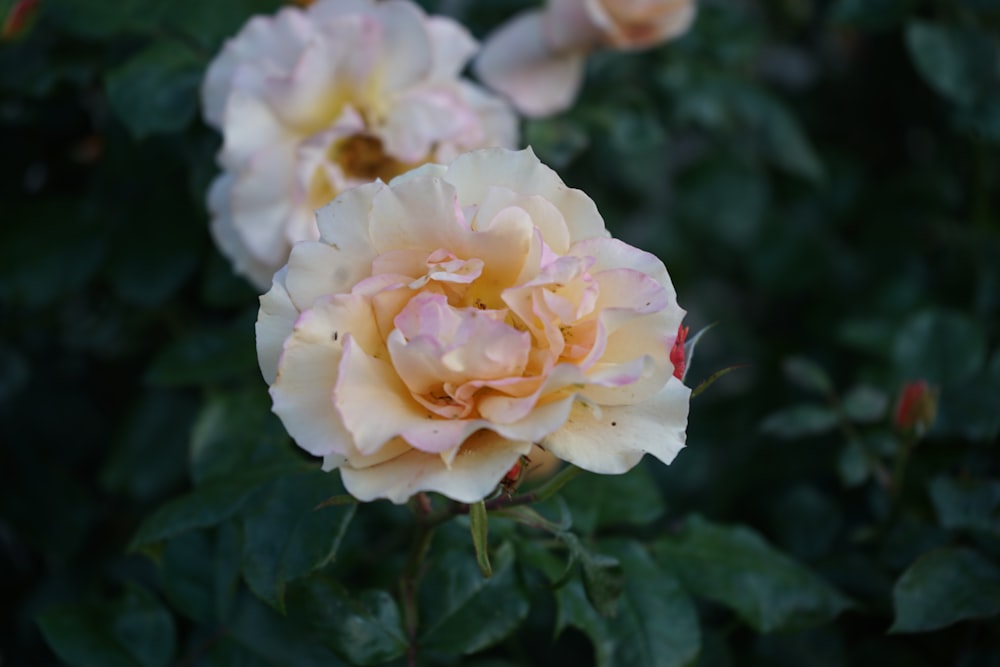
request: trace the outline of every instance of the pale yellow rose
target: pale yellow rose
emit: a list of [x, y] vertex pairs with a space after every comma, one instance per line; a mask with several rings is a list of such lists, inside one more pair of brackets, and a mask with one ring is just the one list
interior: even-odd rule
[[300, 448], [324, 459], [325, 469], [339, 468], [347, 491], [364, 501], [382, 497], [401, 503], [417, 492], [432, 491], [469, 503], [487, 496], [534, 443], [566, 462], [600, 473], [625, 473], [647, 452], [669, 464], [684, 443], [690, 391], [674, 375], [671, 352], [683, 315], [665, 267], [656, 257], [610, 237], [593, 202], [584, 193], [569, 188], [529, 150], [484, 149], [459, 156], [450, 166], [426, 165], [390, 181], [350, 189], [318, 212], [320, 240], [298, 243], [262, 301], [257, 326], [258, 356], [277, 414]]
[[286, 263], [293, 242], [318, 238], [314, 211], [345, 189], [380, 178], [386, 180], [428, 161], [445, 162], [470, 148], [517, 145], [516, 118], [505, 103], [458, 76], [478, 45], [464, 28], [448, 18], [426, 16], [415, 3], [394, 0], [320, 0], [304, 9], [287, 6], [272, 16], [255, 16], [229, 41], [208, 68], [202, 88], [204, 120], [221, 131], [225, 140], [217, 159], [222, 170], [208, 194], [212, 236], [237, 271], [265, 290], [274, 272]]

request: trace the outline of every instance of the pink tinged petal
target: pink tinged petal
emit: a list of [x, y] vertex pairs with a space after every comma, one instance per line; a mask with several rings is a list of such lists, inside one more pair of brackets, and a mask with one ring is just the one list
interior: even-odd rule
[[605, 474], [624, 473], [633, 467], [645, 453], [651, 454], [664, 463], [670, 463], [685, 444], [690, 390], [673, 377], [658, 394], [639, 404], [627, 406], [607, 406], [596, 410], [581, 403], [575, 404], [565, 425], [542, 441], [541, 446], [559, 458], [590, 471]]
[[416, 424], [429, 420], [426, 410], [410, 397], [410, 393], [388, 361], [367, 355], [348, 335], [344, 343], [344, 351], [340, 364], [339, 375], [334, 393], [334, 404], [345, 425], [352, 435], [358, 451], [364, 454], [373, 454], [393, 438], [402, 435]]
[[614, 405], [631, 404], [644, 400], [657, 393], [673, 374], [673, 366], [669, 358], [669, 352], [676, 328], [670, 329], [667, 324], [675, 318], [666, 311], [661, 312], [639, 318], [619, 329], [608, 337], [603, 354], [594, 368], [614, 368], [623, 364], [634, 364], [642, 360], [645, 370], [635, 382], [617, 388], [613, 386], [600, 387], [588, 386], [584, 393], [599, 404]]
[[206, 122], [218, 128], [222, 124], [225, 105], [232, 88], [235, 67], [245, 62], [253, 63], [258, 70], [285, 71], [292, 67], [307, 36], [312, 33], [311, 28], [300, 10], [293, 8], [284, 8], [273, 17], [255, 16], [248, 21], [236, 36], [228, 40], [219, 54], [208, 67], [201, 89], [203, 112]]
[[345, 465], [341, 467], [342, 480], [349, 493], [363, 501], [386, 498], [397, 504], [405, 503], [412, 495], [422, 492], [437, 492], [459, 502], [469, 503], [479, 501], [492, 492], [502, 478], [519, 459], [531, 450], [531, 443], [510, 441], [488, 431], [480, 431], [467, 439], [448, 467], [439, 455], [413, 451], [376, 466], [358, 469]]
[[426, 16], [416, 4], [399, 0], [389, 0], [376, 4], [376, 12], [380, 21], [382, 54], [380, 69], [382, 76], [380, 89], [383, 95], [403, 89], [429, 77], [433, 70], [433, 52], [430, 32], [426, 25]]
[[445, 155], [444, 145], [439, 149], [437, 158], [439, 162], [449, 163], [459, 154], [475, 147], [502, 147], [515, 150], [519, 144], [519, 120], [513, 109], [502, 99], [467, 81], [460, 80], [458, 84], [463, 100], [478, 118], [478, 133], [480, 137], [473, 146], [466, 137], [456, 137], [454, 141], [456, 145]]
[[494, 218], [511, 206], [524, 211], [541, 234], [544, 242], [552, 251], [559, 255], [565, 254], [569, 248], [569, 231], [561, 211], [543, 197], [538, 195], [525, 195], [506, 188], [491, 187], [486, 190], [485, 197], [479, 206], [472, 225], [474, 229], [488, 229]]
[[223, 172], [212, 182], [207, 198], [207, 206], [211, 215], [210, 232], [218, 248], [232, 263], [234, 272], [248, 278], [252, 284], [260, 290], [267, 290], [275, 271], [279, 268], [279, 264], [271, 264], [261, 261], [254, 256], [235, 226], [232, 208], [232, 188], [235, 178], [230, 172]]
[[431, 16], [426, 18], [426, 27], [430, 35], [432, 50], [433, 68], [430, 76], [432, 80], [449, 81], [457, 79], [468, 61], [477, 51], [478, 45], [476, 41], [464, 26], [449, 18], [441, 16]]
[[321, 35], [317, 36], [306, 45], [293, 69], [285, 75], [267, 78], [261, 93], [263, 98], [284, 124], [294, 129], [300, 134], [311, 134], [329, 124], [330, 118], [336, 116], [347, 97], [346, 87], [336, 85], [338, 56], [342, 46]]
[[370, 0], [318, 0], [305, 9], [309, 16], [322, 22], [334, 21], [342, 16], [356, 14], [372, 14], [374, 10], [374, 2]]
[[341, 361], [344, 340], [351, 337], [342, 334], [344, 329], [363, 324], [366, 314], [364, 301], [343, 296], [318, 302], [314, 308], [303, 313], [296, 322], [292, 334], [286, 341], [278, 366], [277, 378], [271, 388], [274, 412], [280, 417], [286, 429], [299, 446], [314, 455], [347, 454], [352, 451], [353, 439], [334, 407], [334, 391], [338, 381], [338, 366]]
[[424, 249], [401, 248], [379, 254], [372, 262], [372, 275], [389, 274], [407, 277], [419, 276], [427, 271], [427, 253]]
[[546, 6], [544, 21], [544, 31], [546, 43], [554, 50], [558, 52], [569, 50], [591, 50], [599, 46], [605, 33], [593, 21], [588, 7], [590, 3], [579, 0], [549, 0]]
[[394, 180], [391, 187], [380, 189], [373, 198], [370, 215], [370, 234], [374, 248], [380, 253], [403, 248], [423, 248], [429, 253], [436, 249], [444, 247], [463, 255], [464, 238], [468, 235], [458, 222], [458, 213], [456, 209], [454, 188], [444, 180], [433, 177]]
[[353, 188], [338, 195], [333, 201], [316, 212], [317, 224], [322, 241], [344, 253], [345, 260], [350, 259], [354, 264], [369, 266], [377, 254], [369, 236], [369, 219], [375, 195], [386, 187], [382, 182], [376, 182]]
[[257, 353], [261, 372], [267, 384], [273, 384], [277, 375], [278, 364], [285, 340], [291, 335], [295, 322], [301, 314], [291, 301], [284, 283], [287, 269], [283, 269], [274, 275], [271, 289], [260, 297], [260, 306], [255, 327]]
[[666, 41], [686, 32], [692, 24], [696, 14], [696, 3], [692, 0], [660, 0], [653, 2], [608, 2], [606, 8], [614, 22], [607, 34], [606, 41], [620, 49], [629, 50], [648, 48]]
[[599, 288], [599, 294], [595, 307], [608, 334], [612, 334], [627, 323], [636, 318], [662, 311], [674, 305], [678, 314], [682, 317], [683, 313], [671, 300], [665, 288], [651, 277], [632, 269], [610, 269], [592, 275]]
[[478, 119], [472, 110], [465, 105], [457, 88], [438, 85], [433, 87], [422, 86], [397, 97], [377, 133], [387, 153], [401, 161], [413, 163], [427, 160], [437, 143], [468, 135], [470, 131], [478, 132]]
[[525, 418], [537, 408], [541, 397], [554, 394], [559, 391], [577, 386], [582, 389], [587, 380], [582, 371], [572, 364], [561, 364], [554, 367], [531, 394], [524, 396], [509, 396], [497, 394], [485, 397], [479, 401], [478, 408], [482, 417], [493, 424], [515, 424]]
[[489, 87], [505, 95], [518, 110], [528, 117], [544, 117], [570, 108], [578, 93], [583, 79], [585, 51], [573, 49], [557, 52], [548, 45], [545, 39], [544, 13], [538, 10], [531, 10], [518, 15], [488, 36], [473, 66], [476, 76]]
[[550, 202], [560, 211], [569, 231], [570, 244], [584, 238], [610, 236], [593, 201], [581, 191], [567, 187], [553, 170], [541, 163], [529, 147], [520, 151], [508, 151], [500, 149], [482, 149], [466, 153], [458, 157], [448, 168], [446, 179], [456, 187], [461, 207], [483, 202], [490, 187], [503, 187], [523, 195], [538, 195]]
[[592, 258], [593, 263], [589, 271], [593, 274], [610, 269], [625, 268], [638, 271], [652, 278], [665, 288], [669, 300], [676, 302], [676, 293], [663, 262], [653, 254], [646, 252], [613, 238], [591, 238], [574, 243], [570, 249], [569, 255]]
[[521, 419], [512, 423], [498, 423], [489, 427], [506, 438], [525, 440], [531, 442], [539, 442], [563, 426], [568, 418], [575, 400], [571, 394], [560, 399], [537, 405]]

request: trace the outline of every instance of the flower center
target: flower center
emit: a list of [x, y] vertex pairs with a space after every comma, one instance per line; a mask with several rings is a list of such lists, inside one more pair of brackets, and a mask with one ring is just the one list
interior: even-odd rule
[[357, 134], [338, 142], [331, 150], [333, 161], [339, 164], [346, 178], [364, 181], [372, 181], [379, 178], [386, 182], [424, 162], [406, 163], [398, 160], [386, 153], [381, 140], [371, 135]]

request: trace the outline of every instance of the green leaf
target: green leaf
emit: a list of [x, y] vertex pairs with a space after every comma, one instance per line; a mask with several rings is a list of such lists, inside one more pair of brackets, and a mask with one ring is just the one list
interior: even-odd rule
[[655, 545], [654, 552], [659, 563], [676, 574], [689, 591], [729, 607], [758, 632], [769, 632], [807, 627], [828, 621], [850, 605], [845, 597], [799, 563], [774, 548], [755, 532], [745, 527], [732, 527], [714, 524], [696, 516], [688, 520], [678, 537], [660, 539]]
[[843, 483], [849, 487], [855, 487], [864, 483], [871, 473], [871, 467], [862, 443], [852, 439], [845, 443], [838, 454], [837, 463], [837, 471]]
[[[244, 649], [235, 655], [252, 655], [255, 660], [251, 665], [266, 665], [270, 667], [341, 667], [345, 664], [334, 650], [314, 636], [311, 629], [299, 619], [284, 616], [248, 593], [239, 598], [232, 618], [228, 625], [229, 636]], [[245, 667], [239, 663], [232, 667]]]
[[904, 380], [922, 379], [945, 387], [958, 385], [967, 380], [983, 367], [986, 355], [986, 341], [980, 324], [962, 314], [941, 310], [930, 310], [916, 315], [902, 326], [894, 342], [893, 357], [897, 370]]
[[930, 493], [940, 524], [945, 528], [957, 530], [969, 530], [1000, 534], [1000, 481], [990, 480], [974, 482], [967, 482], [939, 476], [931, 482]]
[[884, 419], [888, 405], [888, 397], [885, 392], [867, 385], [858, 385], [849, 390], [843, 399], [843, 407], [848, 419], [858, 423], [872, 423]]
[[317, 575], [294, 585], [289, 591], [290, 618], [308, 629], [316, 641], [333, 649], [354, 665], [369, 665], [380, 664], [403, 655], [408, 645], [396, 601], [386, 591], [374, 590], [362, 592], [355, 600], [338, 582]]
[[833, 430], [837, 424], [837, 414], [829, 408], [816, 404], [799, 404], [781, 410], [770, 415], [761, 422], [760, 428], [763, 433], [786, 439], [792, 439], [822, 434]]
[[179, 42], [156, 42], [109, 73], [106, 80], [106, 91], [110, 105], [135, 139], [139, 140], [152, 134], [177, 132], [185, 128], [193, 119], [197, 108], [198, 90], [204, 65], [201, 58]]
[[130, 586], [119, 601], [111, 604], [65, 606], [51, 609], [40, 615], [38, 622], [47, 641], [60, 658], [74, 667], [167, 667], [172, 660], [175, 646], [175, 631], [172, 617], [149, 593], [135, 586]]
[[893, 590], [895, 620], [889, 632], [921, 632], [939, 629], [964, 620], [990, 617], [1000, 614], [1000, 569], [977, 552], [966, 548], [942, 548], [924, 554], [900, 576]]
[[634, 665], [654, 667], [676, 667], [691, 664], [697, 656], [700, 648], [700, 631], [694, 607], [674, 576], [660, 568], [638, 543], [629, 541], [611, 541], [601, 543], [600, 548], [614, 555], [621, 564], [624, 574], [624, 588], [614, 617], [601, 616], [587, 601], [579, 582], [571, 582], [557, 592], [558, 610], [557, 631], [571, 625], [583, 631], [593, 642], [598, 665], [602, 667], [624, 667]]
[[575, 528], [585, 535], [605, 527], [628, 525], [645, 525], [659, 518], [666, 509], [660, 491], [650, 473], [648, 465], [641, 463], [624, 475], [602, 475], [588, 474], [580, 481], [564, 489], [561, 495], [569, 507]]
[[190, 470], [193, 481], [197, 486], [211, 480], [223, 480], [248, 470], [285, 465], [298, 465], [301, 460], [289, 439], [281, 422], [270, 410], [271, 404], [266, 386], [261, 381], [259, 385], [236, 392], [210, 394], [192, 429], [190, 447]]
[[287, 583], [310, 573], [332, 561], [356, 509], [356, 504], [314, 510], [317, 504], [334, 493], [343, 492], [336, 476], [317, 470], [310, 470], [302, 473], [283, 476], [271, 482], [250, 500], [240, 512], [244, 533], [242, 571], [249, 586], [254, 593], [280, 610], [284, 611], [284, 592]]
[[162, 591], [172, 607], [198, 623], [206, 624], [213, 620], [215, 613], [213, 593], [214, 585], [213, 568], [215, 554], [210, 536], [207, 532], [199, 531], [183, 534], [167, 542], [160, 557], [159, 579]]
[[[487, 580], [483, 577], [473, 556], [465, 549], [455, 548], [455, 538], [445, 541], [446, 535], [439, 534], [429, 560], [430, 565], [422, 581], [419, 593], [419, 615], [422, 625], [419, 641], [422, 648], [453, 654], [466, 655], [485, 649], [506, 637], [524, 620], [529, 610], [528, 600], [516, 576], [513, 547], [508, 543], [503, 543], [493, 553], [493, 576]], [[464, 542], [468, 545], [468, 536], [463, 534]]]
[[302, 469], [302, 463], [290, 468], [265, 468], [232, 478], [205, 484], [187, 495], [175, 499], [165, 504], [142, 522], [129, 547], [133, 550], [167, 539], [191, 530], [216, 525], [234, 516], [262, 487], [266, 482], [284, 472], [294, 472]]
[[489, 578], [492, 574], [492, 569], [489, 558], [488, 549], [488, 530], [489, 526], [487, 512], [483, 501], [469, 505], [469, 512], [470, 530], [478, 564], [484, 577]]
[[1000, 43], [993, 34], [968, 27], [950, 26], [914, 20], [906, 27], [906, 44], [917, 70], [932, 89], [955, 104], [968, 108], [978, 103], [996, 99], [996, 86], [1000, 81], [1000, 74], [995, 67], [984, 66], [984, 63], [995, 63], [1000, 56]]
[[787, 357], [783, 363], [783, 371], [790, 382], [803, 389], [815, 392], [823, 396], [831, 396], [834, 392], [833, 383], [829, 376], [818, 364], [804, 357]]

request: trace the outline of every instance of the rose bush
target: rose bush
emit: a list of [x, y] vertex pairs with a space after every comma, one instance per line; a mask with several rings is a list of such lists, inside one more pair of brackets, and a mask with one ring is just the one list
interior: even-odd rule
[[583, 192], [569, 188], [529, 150], [484, 149], [460, 156], [450, 166], [426, 165], [385, 183], [377, 182], [346, 191], [318, 213], [320, 240], [298, 243], [261, 302], [257, 328], [258, 357], [278, 415], [299, 446], [324, 460], [325, 469], [339, 468], [347, 490], [363, 501], [384, 497], [400, 503], [419, 491], [436, 491], [464, 503], [483, 499], [534, 443], [563, 460], [598, 473], [625, 473], [647, 452], [669, 464], [684, 443], [690, 391], [674, 375], [671, 353], [683, 315], [664, 264], [654, 256], [610, 237], [593, 202]]
[[313, 212], [344, 189], [379, 178], [386, 180], [426, 161], [446, 162], [465, 150], [488, 146], [514, 146], [517, 140], [516, 119], [507, 105], [458, 75], [478, 46], [464, 27], [445, 17], [428, 17], [412, 2], [361, 0], [321, 0], [305, 9], [287, 6], [273, 16], [254, 16], [225, 47], [208, 68], [201, 90], [205, 122], [221, 131], [225, 140], [217, 160], [222, 170], [208, 193], [212, 235], [235, 269], [264, 290], [275, 271], [285, 263], [294, 241], [318, 238]]
[[488, 37], [475, 64], [476, 75], [490, 87], [501, 92], [523, 113], [530, 116], [545, 116], [570, 108], [582, 83], [585, 57], [598, 48], [633, 50], [652, 47], [682, 34], [692, 25], [696, 12], [695, 0], [550, 0], [544, 8], [523, 12], [499, 28]]

